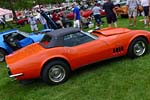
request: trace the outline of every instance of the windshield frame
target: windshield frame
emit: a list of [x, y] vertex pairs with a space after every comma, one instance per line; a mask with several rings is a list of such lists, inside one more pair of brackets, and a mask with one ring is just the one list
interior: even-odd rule
[[82, 31], [81, 30], [82, 33], [87, 35], [95, 40], [98, 39], [98, 36], [95, 35], [88, 32]]

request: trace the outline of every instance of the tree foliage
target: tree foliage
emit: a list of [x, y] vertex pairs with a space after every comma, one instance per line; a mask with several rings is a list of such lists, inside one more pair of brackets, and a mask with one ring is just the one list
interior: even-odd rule
[[12, 10], [14, 18], [14, 19], [18, 20], [17, 19], [15, 12], [17, 10], [25, 9], [29, 9], [38, 4], [39, 6], [39, 4], [42, 5], [47, 4], [51, 4], [60, 3], [64, 1], [65, 0], [0, 0], [0, 7], [6, 8]]

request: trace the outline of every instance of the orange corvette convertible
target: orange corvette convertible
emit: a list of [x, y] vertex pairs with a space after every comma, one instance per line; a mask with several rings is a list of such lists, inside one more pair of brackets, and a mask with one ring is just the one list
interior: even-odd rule
[[43, 81], [49, 84], [57, 84], [65, 82], [69, 77], [72, 71], [83, 66], [100, 61], [120, 56], [123, 56], [128, 55], [128, 56], [133, 58], [135, 57], [139, 57], [143, 55], [147, 52], [148, 46], [150, 42], [150, 32], [149, 32], [142, 30], [131, 30], [124, 28], [109, 28], [98, 30], [96, 30], [91, 33], [84, 32], [79, 29], [75, 28], [63, 28], [65, 29], [60, 29], [53, 31], [49, 33], [46, 33], [42, 40], [38, 43], [35, 43], [21, 49], [7, 56], [6, 57], [7, 69], [8, 67], [9, 72], [9, 76], [21, 81], [26, 80], [42, 77]]

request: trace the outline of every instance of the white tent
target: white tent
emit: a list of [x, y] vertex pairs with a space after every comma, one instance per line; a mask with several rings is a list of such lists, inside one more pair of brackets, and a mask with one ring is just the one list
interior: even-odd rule
[[12, 14], [12, 11], [7, 9], [0, 8], [0, 16], [7, 15], [8, 14]]
[[0, 8], [0, 18], [6, 17], [5, 18], [6, 21], [10, 21], [13, 20], [12, 16], [13, 18], [12, 11], [11, 10]]

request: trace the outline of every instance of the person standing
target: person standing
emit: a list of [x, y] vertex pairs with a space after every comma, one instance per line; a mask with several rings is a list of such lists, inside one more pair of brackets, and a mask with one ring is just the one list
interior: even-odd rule
[[36, 18], [31, 15], [28, 19], [29, 25], [30, 23], [31, 31], [33, 32], [38, 31], [37, 22], [36, 23]]
[[79, 28], [81, 28], [80, 21], [81, 20], [79, 7], [75, 4], [77, 3], [73, 3], [72, 7], [73, 5], [73, 7], [74, 21], [74, 27]]
[[47, 22], [44, 17], [40, 14], [40, 18], [39, 19], [41, 24], [43, 25], [44, 29], [49, 29]]
[[98, 4], [95, 4], [95, 5], [92, 10], [93, 14], [96, 24], [96, 29], [99, 29], [101, 24], [101, 17], [100, 13], [101, 9]]
[[146, 28], [150, 27], [149, 26], [149, 0], [142, 0], [141, 3], [142, 8], [143, 6], [144, 14], [144, 21], [146, 24]]
[[5, 28], [5, 23], [4, 18], [0, 18], [0, 24], [2, 24], [3, 28], [4, 30]]
[[116, 14], [115, 7], [113, 3], [113, 2], [110, 1], [112, 0], [106, 0], [106, 1], [103, 6], [103, 10], [104, 9], [106, 13], [106, 17], [107, 21], [109, 27], [112, 27], [112, 23], [114, 23], [114, 27], [117, 27], [117, 19]]
[[55, 10], [52, 15], [52, 17], [53, 21], [61, 26], [61, 28], [64, 28], [63, 24], [59, 15], [58, 16], [58, 11], [57, 14]]
[[132, 26], [133, 25], [132, 22], [132, 15], [134, 19], [134, 27], [136, 27], [136, 18], [138, 10], [137, 12], [137, 10], [139, 6], [139, 1], [137, 0], [127, 0], [126, 4], [128, 11], [129, 21], [129, 25]]

